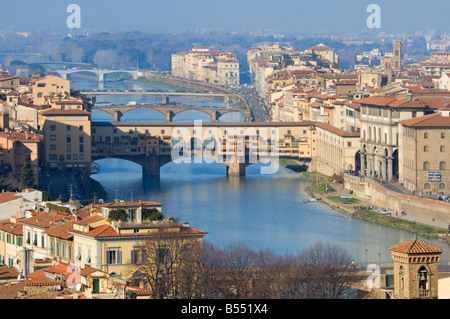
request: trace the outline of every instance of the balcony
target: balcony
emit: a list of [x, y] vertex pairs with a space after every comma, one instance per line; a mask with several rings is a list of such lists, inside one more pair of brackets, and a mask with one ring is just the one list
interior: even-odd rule
[[420, 289], [419, 290], [419, 298], [429, 298], [431, 297], [431, 293], [430, 290]]

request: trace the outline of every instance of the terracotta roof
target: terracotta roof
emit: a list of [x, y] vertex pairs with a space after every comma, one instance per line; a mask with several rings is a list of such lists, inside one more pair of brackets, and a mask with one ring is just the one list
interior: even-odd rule
[[68, 239], [73, 237], [73, 234], [70, 232], [73, 228], [74, 221], [69, 221], [67, 222], [53, 227], [43, 232], [44, 233], [51, 236], [60, 238], [64, 239]]
[[344, 137], [359, 137], [360, 135], [360, 133], [358, 132], [354, 132], [352, 133], [344, 131], [338, 128], [328, 124], [320, 122], [318, 122], [314, 124], [316, 125], [314, 126], [321, 128], [330, 132], [337, 135]]
[[23, 225], [19, 223], [15, 223], [10, 221], [3, 221], [5, 222], [0, 222], [0, 229], [3, 231], [16, 235], [22, 235], [23, 233]]
[[13, 200], [20, 199], [21, 197], [12, 192], [4, 192], [0, 193], [0, 204], [8, 202]]
[[12, 278], [16, 279], [18, 277], [19, 273], [15, 268], [16, 267], [8, 266], [0, 266], [0, 279], [5, 279]]
[[450, 128], [450, 117], [448, 116], [441, 116], [443, 115], [439, 113], [435, 113], [433, 114], [427, 115], [415, 118], [407, 119], [408, 120], [399, 121], [399, 123], [406, 126], [419, 127], [446, 127]]
[[389, 248], [390, 251], [403, 253], [410, 254], [416, 254], [441, 253], [444, 251], [443, 250], [431, 244], [421, 240], [415, 239], [414, 239], [396, 245]]
[[56, 215], [45, 213], [38, 213], [31, 217], [19, 221], [21, 222], [19, 223], [46, 228], [57, 225], [56, 224], [56, 223], [65, 222], [69, 220], [70, 220], [70, 218], [66, 216], [57, 214]]
[[162, 203], [154, 201], [139, 201], [137, 202], [114, 202], [102, 204], [102, 207], [114, 208], [119, 207], [132, 207], [151, 206], [162, 206]]
[[41, 114], [45, 116], [51, 115], [49, 116], [55, 115], [59, 115], [64, 116], [69, 115], [91, 115], [91, 113], [87, 111], [76, 109], [70, 109], [66, 110], [50, 108], [39, 112]]

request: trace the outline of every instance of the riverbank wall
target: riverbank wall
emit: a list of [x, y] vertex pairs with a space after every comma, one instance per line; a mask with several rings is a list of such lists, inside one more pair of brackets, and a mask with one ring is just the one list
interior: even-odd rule
[[189, 91], [201, 92], [206, 93], [212, 92], [217, 93], [230, 93], [230, 94], [234, 93], [232, 90], [222, 87], [206, 83], [202, 83], [193, 81], [187, 79], [177, 78], [170, 76], [160, 75], [155, 73], [149, 72], [144, 72], [142, 77], [147, 80], [151, 82], [156, 82], [183, 88]]
[[352, 176], [346, 174], [344, 177], [344, 188], [348, 190], [352, 190], [355, 195], [365, 198], [370, 201], [373, 205], [400, 214], [404, 212], [409, 216], [419, 218], [427, 221], [450, 225], [450, 203], [442, 201], [405, 194], [389, 190], [379, 183], [371, 179], [367, 179], [363, 177]]

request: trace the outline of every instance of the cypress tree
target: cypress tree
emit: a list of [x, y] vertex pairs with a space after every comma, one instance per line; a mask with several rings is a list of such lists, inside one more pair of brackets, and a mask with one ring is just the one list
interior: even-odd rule
[[36, 188], [35, 180], [33, 171], [31, 165], [31, 158], [29, 154], [28, 153], [25, 157], [24, 165], [22, 169], [22, 173], [20, 179], [20, 186], [23, 188]]

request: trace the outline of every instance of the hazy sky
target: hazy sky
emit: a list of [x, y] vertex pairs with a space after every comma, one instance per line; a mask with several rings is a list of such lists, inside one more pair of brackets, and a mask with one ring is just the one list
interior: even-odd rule
[[340, 31], [368, 29], [366, 25], [367, 17], [371, 14], [366, 12], [367, 6], [373, 3], [381, 7], [381, 28], [375, 31], [422, 31], [430, 28], [437, 29], [449, 29], [450, 0], [431, 0], [427, 1], [407, 0], [311, 0], [307, 1], [299, 0], [160, 0], [39, 0], [0, 0], [1, 15], [0, 22], [0, 30], [19, 30], [23, 31], [46, 30], [57, 32], [67, 32], [66, 19], [71, 14], [66, 12], [67, 5], [74, 3], [81, 7], [81, 27], [97, 31], [131, 31], [136, 24], [136, 30], [146, 32], [167, 32], [205, 28], [229, 31], [237, 31], [241, 30], [252, 31], [274, 29], [280, 32], [323, 31], [336, 30]]

